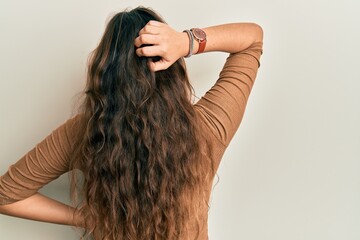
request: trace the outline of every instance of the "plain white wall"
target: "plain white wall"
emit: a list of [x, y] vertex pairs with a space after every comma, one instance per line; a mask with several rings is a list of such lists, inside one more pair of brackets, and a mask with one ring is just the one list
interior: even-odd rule
[[[23, 1], [11, 0], [0, 0], [0, 107], [1, 111], [0, 138], [0, 174], [4, 174], [8, 167], [71, 115], [75, 95], [84, 87], [85, 67], [88, 54], [97, 44], [103, 32], [107, 20], [111, 14], [127, 7], [142, 5], [154, 8], [177, 30], [238, 21], [256, 22], [262, 26], [265, 32], [264, 51], [257, 80], [241, 126], [226, 153], [219, 171], [219, 182], [214, 189], [209, 223], [210, 239], [285, 240], [319, 240], [360, 239], [360, 75], [359, 71], [360, 13], [360, 2], [355, 0], [332, 1], [318, 0], [289, 1], [273, 0], [173, 1], [155, 0], [151, 1], [71, 0], [56, 1], [34, 0]], [[76, 234], [69, 227], [35, 222], [0, 216], [0, 239], [54, 240], [77, 239]], [[187, 61], [190, 75], [198, 96], [202, 95], [215, 81], [227, 55], [219, 53], [210, 53], [193, 57]], [[40, 190], [45, 194], [66, 202], [68, 192], [67, 179], [65, 175]]]

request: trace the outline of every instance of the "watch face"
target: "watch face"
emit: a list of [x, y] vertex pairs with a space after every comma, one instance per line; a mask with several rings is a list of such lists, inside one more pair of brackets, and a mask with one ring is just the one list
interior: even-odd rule
[[193, 31], [194, 36], [201, 41], [205, 39], [206, 39], [206, 34], [203, 30], [198, 28], [194, 28]]

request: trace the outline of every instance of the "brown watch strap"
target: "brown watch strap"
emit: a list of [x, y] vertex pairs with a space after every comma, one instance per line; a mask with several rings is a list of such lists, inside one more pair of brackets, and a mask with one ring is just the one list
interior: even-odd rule
[[207, 40], [205, 39], [201, 41], [199, 41], [199, 46], [198, 50], [196, 54], [198, 54], [204, 52], [204, 51], [206, 44]]

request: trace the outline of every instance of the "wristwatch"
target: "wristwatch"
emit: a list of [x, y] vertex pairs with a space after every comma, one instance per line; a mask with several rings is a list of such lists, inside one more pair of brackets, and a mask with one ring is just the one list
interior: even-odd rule
[[193, 28], [189, 30], [193, 33], [193, 35], [195, 40], [199, 42], [199, 46], [198, 50], [196, 54], [202, 53], [204, 51], [206, 44], [207, 41], [206, 36], [206, 32], [199, 28]]

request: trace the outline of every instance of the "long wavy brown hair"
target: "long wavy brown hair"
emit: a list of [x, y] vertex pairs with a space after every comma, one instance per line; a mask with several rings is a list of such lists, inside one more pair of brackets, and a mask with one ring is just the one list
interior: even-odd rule
[[204, 187], [211, 181], [213, 175], [211, 159], [208, 155], [208, 144], [204, 144], [204, 131], [199, 127], [198, 118], [191, 101], [189, 93], [193, 93], [187, 74], [184, 60], [180, 59], [166, 70], [151, 73], [146, 62], [158, 60], [156, 56], [152, 58], [138, 57], [135, 52], [134, 40], [141, 29], [151, 20], [164, 21], [150, 9], [139, 7], [130, 11], [119, 12], [112, 17], [98, 46], [90, 55], [88, 68], [87, 83], [82, 111], [84, 121], [81, 139], [78, 144], [77, 151], [71, 164], [71, 169], [81, 169], [82, 181], [79, 180], [79, 171], [73, 171], [71, 182], [72, 200], [86, 221], [86, 228], [82, 234], [82, 239], [105, 239], [144, 240], [187, 239], [186, 234], [190, 228], [200, 230], [198, 212], [207, 201]]

